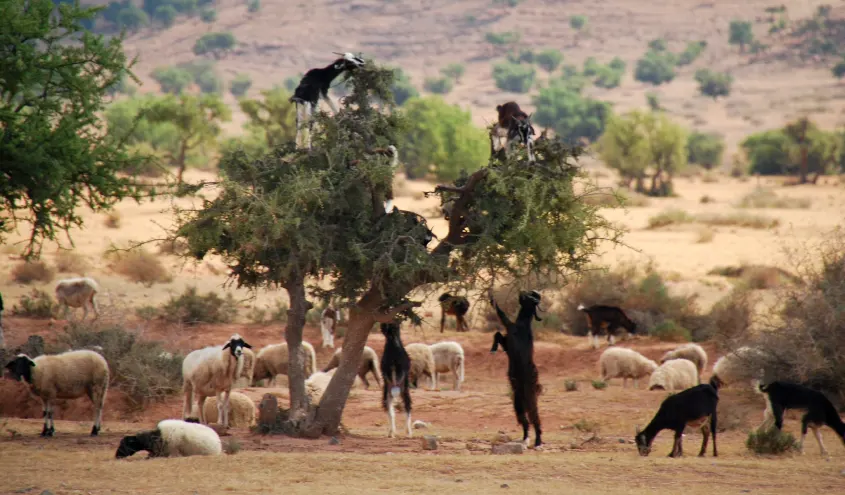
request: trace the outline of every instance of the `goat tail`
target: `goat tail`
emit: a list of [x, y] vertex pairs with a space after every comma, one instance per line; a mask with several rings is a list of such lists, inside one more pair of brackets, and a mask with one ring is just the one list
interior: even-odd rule
[[583, 303], [579, 303], [577, 310], [582, 311], [586, 309]]

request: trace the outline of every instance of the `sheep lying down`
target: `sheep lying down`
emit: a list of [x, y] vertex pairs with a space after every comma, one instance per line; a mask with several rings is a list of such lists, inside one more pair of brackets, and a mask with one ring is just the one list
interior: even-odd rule
[[217, 433], [211, 428], [202, 424], [172, 419], [159, 421], [155, 430], [145, 431], [134, 435], [126, 436], [122, 439], [116, 452], [115, 457], [119, 459], [134, 455], [137, 452], [144, 450], [149, 452], [149, 457], [168, 457], [202, 455], [220, 455], [222, 451], [222, 443]]

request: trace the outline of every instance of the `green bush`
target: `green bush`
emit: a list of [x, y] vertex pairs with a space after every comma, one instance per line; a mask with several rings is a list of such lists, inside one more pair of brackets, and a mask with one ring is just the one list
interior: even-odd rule
[[30, 318], [50, 318], [55, 316], [58, 308], [57, 304], [47, 292], [37, 289], [32, 289], [31, 293], [22, 295], [18, 305], [13, 306], [11, 310], [12, 315]]
[[693, 163], [698, 164], [709, 170], [720, 165], [724, 149], [724, 142], [720, 135], [696, 132], [691, 133], [688, 138], [687, 150], [689, 163]]
[[118, 27], [127, 29], [129, 31], [136, 31], [141, 28], [149, 25], [149, 18], [148, 14], [133, 4], [127, 4], [117, 15], [117, 23]]
[[[419, 92], [412, 84], [409, 77], [401, 68], [396, 68], [394, 71], [394, 81], [391, 90], [397, 105], [402, 106], [411, 98], [419, 96]], [[293, 89], [288, 90], [293, 92]]]
[[578, 387], [578, 384], [576, 380], [573, 380], [569, 379], [564, 381], [565, 391], [570, 392], [577, 391]]
[[210, 292], [203, 296], [198, 293], [196, 287], [189, 287], [179, 297], [171, 297], [167, 303], [162, 307], [162, 318], [170, 322], [189, 325], [193, 325], [201, 323], [231, 323], [237, 315], [237, 306], [232, 296], [228, 292], [225, 299], [220, 297], [216, 293]]
[[612, 112], [611, 104], [583, 96], [580, 92], [563, 82], [553, 81], [548, 87], [542, 88], [532, 101], [536, 109], [532, 120], [542, 126], [552, 128], [558, 137], [568, 143], [576, 142], [583, 137], [593, 142], [603, 133], [608, 120]]
[[701, 54], [707, 45], [707, 41], [703, 41], [692, 42], [688, 42], [686, 47], [683, 52], [679, 56], [677, 62], [677, 66], [684, 66], [693, 63]]
[[680, 326], [672, 320], [665, 320], [650, 330], [649, 334], [657, 338], [662, 341], [673, 342], [688, 342], [692, 340], [692, 336], [689, 330]]
[[218, 17], [217, 10], [210, 8], [206, 8], [201, 11], [200, 16], [202, 22], [210, 24], [216, 22]]
[[652, 84], [656, 86], [662, 84], [670, 82], [675, 78], [675, 56], [668, 52], [662, 52], [648, 51], [644, 57], [638, 60], [635, 70], [635, 79], [638, 81]]
[[519, 42], [521, 38], [521, 34], [517, 32], [502, 32], [498, 33], [494, 32], [489, 32], [485, 34], [485, 40], [489, 43], [496, 46], [504, 46], [514, 44]]
[[615, 88], [619, 86], [623, 73], [608, 66], [601, 66], [596, 73], [596, 77], [594, 81], [595, 86], [602, 88], [609, 89]]
[[247, 8], [249, 13], [255, 13], [261, 10], [261, 1], [259, 0], [247, 0]]
[[836, 78], [841, 80], [845, 75], [845, 58], [836, 63], [831, 69], [832, 73]]
[[167, 67], [159, 67], [153, 70], [151, 74], [152, 78], [158, 83], [162, 92], [172, 94], [180, 94], [193, 83], [193, 76], [187, 71], [177, 67], [169, 66]]
[[651, 51], [660, 52], [668, 50], [668, 45], [666, 41], [662, 38], [658, 38], [653, 40], [648, 43], [648, 46]]
[[200, 56], [206, 54], [210, 54], [216, 58], [220, 58], [227, 52], [234, 48], [236, 44], [236, 40], [233, 34], [229, 32], [217, 32], [215, 33], [209, 33], [205, 34], [196, 40], [193, 49], [193, 53]]
[[763, 431], [753, 430], [749, 432], [746, 442], [746, 447], [751, 451], [757, 454], [776, 455], [781, 455], [793, 451], [798, 451], [798, 443], [792, 434], [778, 430], [775, 426]]
[[509, 63], [501, 63], [495, 65], [493, 69], [493, 77], [498, 88], [506, 91], [518, 93], [526, 93], [530, 91], [535, 81], [536, 75], [536, 71], [533, 67], [519, 64]]
[[230, 90], [231, 94], [237, 97], [244, 96], [251, 86], [252, 85], [252, 81], [249, 75], [241, 73], [235, 76], [230, 83]]
[[751, 22], [736, 20], [732, 20], [729, 25], [729, 44], [740, 46], [740, 51], [744, 53], [746, 45], [750, 45], [754, 40], [754, 36]]
[[699, 69], [695, 74], [695, 79], [699, 85], [699, 92], [703, 95], [716, 99], [721, 96], [727, 96], [730, 94], [733, 78], [729, 73], [720, 73], [712, 71], [708, 69]]
[[582, 30], [586, 25], [588, 21], [587, 17], [583, 15], [575, 15], [570, 17], [570, 25], [573, 29], [578, 30]]
[[224, 87], [224, 84], [222, 80], [215, 71], [209, 71], [198, 74], [194, 81], [203, 93], [209, 93], [218, 94], [222, 92]]
[[598, 71], [602, 66], [598, 62], [596, 58], [591, 56], [586, 59], [584, 63], [584, 67], [582, 73], [584, 76], [591, 77], [596, 75]]
[[553, 49], [546, 49], [536, 54], [535, 60], [538, 66], [550, 73], [557, 69], [557, 67], [563, 62], [563, 55], [559, 50]]
[[432, 93], [439, 94], [446, 94], [450, 92], [453, 88], [453, 84], [451, 80], [445, 77], [439, 78], [427, 78], [424, 83], [424, 88], [428, 91]]
[[465, 65], [457, 63], [452, 63], [441, 69], [441, 74], [445, 77], [447, 77], [454, 80], [455, 83], [459, 83], [460, 78], [462, 77], [465, 71]]
[[619, 72], [624, 73], [626, 69], [626, 64], [620, 57], [615, 57], [608, 63], [608, 67], [614, 70]]
[[508, 53], [506, 57], [509, 62], [517, 64], [533, 64], [535, 61], [535, 53], [530, 49], [522, 49], [517, 52]]
[[591, 383], [592, 387], [597, 390], [601, 390], [605, 389], [608, 385], [608, 383], [604, 381], [600, 380], [592, 380]]
[[156, 9], [153, 15], [154, 19], [162, 24], [162, 26], [166, 28], [170, 28], [173, 24], [178, 13], [175, 8], [171, 5], [159, 5]]

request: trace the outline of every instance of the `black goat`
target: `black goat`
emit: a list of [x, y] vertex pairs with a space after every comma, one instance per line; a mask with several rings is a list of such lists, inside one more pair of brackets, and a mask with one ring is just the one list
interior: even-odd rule
[[[653, 419], [642, 432], [636, 427], [635, 441], [640, 455], [646, 457], [650, 453], [653, 440], [659, 432], [665, 429], [669, 429], [675, 432], [673, 448], [668, 457], [682, 457], [682, 437], [685, 426], [700, 427], [703, 435], [703, 440], [699, 456], [705, 456], [710, 432], [713, 437], [713, 456], [717, 457], [717, 445], [716, 438], [718, 393], [716, 389], [708, 384], [700, 384], [677, 393], [670, 396], [663, 401]], [[709, 432], [706, 422], [710, 418]]]
[[296, 104], [296, 146], [300, 144], [300, 137], [301, 123], [304, 117], [309, 116], [308, 148], [311, 149], [311, 131], [313, 127], [313, 118], [321, 98], [330, 106], [333, 112], [337, 113], [337, 108], [328, 96], [329, 89], [334, 79], [344, 72], [364, 65], [364, 60], [348, 52], [343, 54], [333, 52], [342, 56], [326, 67], [310, 69], [306, 72], [289, 100]]
[[774, 424], [778, 430], [782, 430], [784, 413], [786, 409], [803, 410], [807, 412], [801, 418], [802, 432], [799, 444], [802, 454], [804, 441], [807, 433], [808, 427], [812, 428], [820, 448], [821, 456], [827, 456], [828, 452], [824, 446], [819, 429], [822, 425], [827, 425], [835, 431], [840, 439], [845, 443], [845, 426], [836, 409], [828, 398], [820, 392], [799, 384], [782, 381], [775, 381], [767, 385], [759, 384], [755, 389], [766, 396], [767, 407], [764, 413], [764, 422], [760, 428]]
[[443, 334], [446, 314], [455, 316], [457, 324], [457, 331], [469, 331], [465, 318], [470, 306], [468, 299], [462, 296], [453, 296], [449, 293], [445, 292], [438, 298], [441, 308], [441, 323], [440, 332]]
[[531, 115], [524, 113], [516, 102], [510, 101], [496, 107], [498, 114], [497, 124], [494, 127], [492, 134], [499, 138], [506, 137], [506, 142], [504, 148], [509, 155], [510, 150], [515, 142], [520, 142], [525, 144], [528, 152], [529, 162], [534, 162], [533, 145], [535, 131], [530, 121]]
[[383, 379], [383, 406], [388, 413], [389, 419], [389, 439], [395, 436], [395, 418], [394, 401], [401, 395], [406, 416], [407, 437], [412, 437], [411, 420], [411, 400], [409, 388], [410, 359], [401, 340], [400, 331], [400, 324], [395, 322], [380, 325], [381, 331], [385, 338], [385, 344], [380, 366]]
[[636, 334], [636, 323], [629, 319], [622, 309], [614, 306], [596, 305], [589, 307], [579, 304], [577, 309], [585, 313], [589, 328], [587, 335], [594, 349], [599, 347], [598, 338], [606, 329], [609, 344], [614, 345], [614, 332], [621, 327], [626, 329], [630, 334]]
[[535, 448], [540, 448], [542, 444], [541, 436], [542, 434], [537, 402], [538, 395], [542, 393], [542, 388], [538, 381], [538, 371], [533, 359], [533, 336], [531, 326], [532, 318], [542, 321], [537, 314], [542, 295], [535, 291], [522, 291], [519, 295], [520, 309], [515, 323], [511, 321], [495, 302], [491, 289], [488, 293], [490, 304], [494, 307], [501, 322], [507, 330], [506, 337], [497, 331], [494, 337], [494, 346], [491, 352], [496, 350], [497, 344], [501, 344], [508, 356], [508, 377], [513, 393], [513, 403], [517, 419], [523, 428], [523, 444], [528, 445], [529, 420], [535, 431]]

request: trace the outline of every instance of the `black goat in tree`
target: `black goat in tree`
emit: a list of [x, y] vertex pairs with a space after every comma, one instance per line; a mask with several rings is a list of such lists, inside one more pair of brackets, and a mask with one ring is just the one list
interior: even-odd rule
[[311, 131], [313, 127], [313, 118], [316, 113], [321, 97], [331, 108], [334, 114], [338, 110], [327, 94], [334, 79], [344, 72], [364, 65], [364, 60], [348, 52], [343, 54], [332, 52], [342, 56], [326, 67], [310, 69], [304, 75], [289, 101], [294, 102], [296, 106], [296, 146], [299, 148], [302, 122], [306, 117], [309, 122], [308, 149], [311, 150]]
[[508, 357], [508, 377], [513, 393], [513, 403], [517, 419], [523, 428], [523, 443], [528, 447], [529, 421], [535, 428], [535, 449], [542, 447], [541, 437], [542, 433], [537, 402], [538, 395], [543, 392], [538, 380], [538, 371], [533, 359], [533, 336], [531, 326], [532, 318], [542, 321], [536, 314], [542, 297], [537, 291], [522, 291], [519, 295], [520, 309], [515, 322], [511, 322], [507, 316], [494, 301], [492, 290], [488, 290], [489, 303], [494, 307], [499, 318], [507, 332], [505, 337], [497, 331], [494, 337], [494, 345], [490, 352], [495, 352], [499, 344], [503, 347]]

